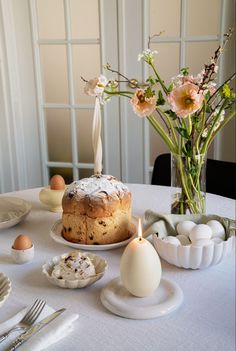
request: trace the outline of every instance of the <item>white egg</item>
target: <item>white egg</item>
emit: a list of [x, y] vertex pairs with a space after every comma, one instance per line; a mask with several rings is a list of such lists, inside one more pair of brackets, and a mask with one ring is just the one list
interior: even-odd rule
[[193, 246], [200, 247], [206, 246], [212, 244], [213, 244], [212, 240], [208, 239], [201, 239], [194, 241], [192, 244]]
[[208, 225], [204, 224], [198, 224], [193, 227], [189, 235], [189, 237], [192, 243], [194, 243], [199, 240], [209, 240], [212, 236], [212, 231], [210, 227]]
[[180, 236], [181, 235], [189, 236], [189, 234], [193, 227], [197, 224], [191, 221], [182, 221], [184, 222], [179, 222], [176, 227], [177, 232]]
[[174, 236], [168, 236], [163, 239], [165, 242], [168, 242], [172, 244], [177, 246], [181, 245], [180, 241]]
[[225, 240], [225, 230], [223, 226], [219, 221], [215, 220], [211, 220], [206, 223], [212, 230], [212, 236], [214, 237], [218, 237], [222, 239], [223, 240]]
[[213, 237], [211, 240], [215, 243], [219, 244], [224, 241], [220, 238], [218, 237]]
[[160, 283], [162, 271], [159, 257], [156, 251], [150, 242], [145, 239], [139, 240], [138, 238], [131, 241], [127, 246], [121, 258], [120, 265], [120, 274], [121, 280], [124, 286], [129, 292], [135, 296], [141, 297], [145, 297], [151, 295], [156, 289]]
[[184, 235], [177, 235], [176, 238], [180, 241], [181, 245], [186, 246], [186, 245], [190, 245], [191, 243], [188, 236]]

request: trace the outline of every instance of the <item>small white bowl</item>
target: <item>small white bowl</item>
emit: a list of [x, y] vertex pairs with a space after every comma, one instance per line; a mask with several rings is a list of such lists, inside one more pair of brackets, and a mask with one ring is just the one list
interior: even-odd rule
[[32, 243], [32, 245], [29, 249], [21, 250], [17, 250], [13, 248], [11, 248], [11, 254], [14, 261], [18, 264], [22, 264], [28, 262], [32, 260], [34, 256], [34, 246]]
[[[213, 218], [221, 222], [224, 226], [227, 240], [219, 242], [211, 240], [206, 240], [205, 243], [199, 243], [187, 245], [175, 245], [164, 238], [169, 235], [176, 236], [177, 232], [173, 230], [180, 221], [180, 216], [176, 215], [169, 215], [162, 218], [159, 225], [157, 220], [152, 227], [152, 228], [156, 229], [152, 231], [153, 244], [159, 255], [162, 258], [169, 263], [181, 268], [190, 269], [204, 269], [219, 263], [230, 255], [235, 250], [235, 221], [214, 215], [182, 215], [183, 220], [191, 220], [197, 224], [202, 223], [206, 223], [208, 220]], [[163, 219], [168, 217], [169, 225], [166, 225], [167, 222]], [[148, 234], [151, 234], [150, 230]]]
[[153, 243], [159, 255], [170, 264], [187, 269], [203, 269], [208, 267], [219, 263], [225, 258], [233, 251], [235, 244], [235, 236], [232, 236], [225, 241], [218, 243], [212, 241], [211, 244], [204, 246], [194, 246], [194, 244], [186, 246], [181, 245], [177, 246], [170, 243], [157, 237], [157, 235], [153, 233]]
[[108, 266], [106, 260], [101, 257], [91, 253], [86, 253], [82, 253], [87, 255], [91, 260], [94, 265], [95, 269], [96, 275], [83, 279], [70, 280], [60, 279], [56, 278], [51, 275], [53, 270], [54, 266], [58, 264], [62, 258], [68, 255], [68, 253], [58, 256], [56, 256], [53, 258], [48, 262], [43, 265], [42, 270], [43, 274], [45, 274], [50, 283], [51, 283], [62, 288], [76, 289], [77, 288], [83, 288], [87, 286], [92, 284], [98, 280], [102, 278]]
[[8, 297], [11, 291], [11, 283], [8, 277], [7, 277], [2, 273], [0, 271], [0, 307], [2, 306]]

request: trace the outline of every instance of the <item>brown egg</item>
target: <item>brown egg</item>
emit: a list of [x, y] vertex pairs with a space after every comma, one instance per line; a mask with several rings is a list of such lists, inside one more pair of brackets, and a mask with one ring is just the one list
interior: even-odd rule
[[32, 242], [28, 236], [26, 235], [19, 235], [15, 240], [13, 244], [12, 248], [16, 250], [24, 250], [28, 249], [32, 247]]
[[65, 182], [62, 176], [58, 175], [55, 175], [51, 178], [50, 183], [50, 188], [53, 190], [61, 190], [65, 189]]

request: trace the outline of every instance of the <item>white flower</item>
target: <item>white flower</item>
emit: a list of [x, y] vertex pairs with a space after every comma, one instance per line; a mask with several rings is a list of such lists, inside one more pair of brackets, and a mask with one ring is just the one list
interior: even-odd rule
[[149, 50], [151, 49], [147, 49], [142, 52], [142, 53], [138, 55], [138, 61], [140, 61], [142, 59], [146, 62], [150, 64], [152, 64], [154, 61], [154, 54], [158, 54], [158, 51], [154, 50], [154, 51]]
[[[220, 114], [219, 120], [217, 121], [222, 122], [224, 120], [225, 112], [225, 110], [222, 110]], [[216, 117], [216, 115], [217, 117], [220, 111], [219, 107], [218, 109], [217, 107], [214, 112], [213, 111], [212, 116]]]
[[203, 69], [200, 73], [199, 72], [195, 78], [194, 76], [194, 83], [200, 85], [202, 83], [204, 75], [205, 75], [205, 70]]
[[202, 137], [205, 138], [206, 138], [208, 133], [208, 129], [206, 127], [202, 133]]
[[206, 95], [209, 91], [210, 95], [213, 95], [214, 94], [216, 90], [215, 85], [216, 87], [216, 83], [215, 83], [211, 81], [208, 83], [203, 85], [203, 94]]
[[172, 77], [171, 80], [175, 87], [179, 87], [186, 83], [194, 83], [194, 77], [191, 75], [186, 75], [180, 74], [175, 77]]
[[[214, 131], [216, 131], [224, 120], [225, 116], [225, 110], [222, 110], [220, 114], [219, 118], [214, 127]], [[219, 113], [220, 110], [217, 108], [212, 115], [215, 117], [217, 117]]]
[[106, 77], [102, 75], [101, 75], [97, 78], [92, 79], [87, 82], [86, 83], [86, 87], [85, 85], [84, 91], [87, 95], [92, 96], [101, 96], [105, 88], [108, 83], [108, 81]]

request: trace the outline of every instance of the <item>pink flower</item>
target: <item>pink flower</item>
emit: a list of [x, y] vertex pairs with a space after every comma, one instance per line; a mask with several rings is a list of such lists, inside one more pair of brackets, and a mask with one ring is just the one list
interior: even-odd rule
[[147, 93], [142, 89], [137, 89], [134, 95], [131, 100], [131, 104], [134, 112], [140, 117], [143, 117], [148, 116], [153, 113], [156, 107], [156, 103], [157, 99], [156, 96], [152, 96], [148, 97], [144, 94]]
[[185, 83], [181, 86], [174, 88], [171, 92], [168, 97], [168, 102], [169, 102], [171, 106], [173, 111], [181, 118], [186, 118], [187, 116], [192, 114], [201, 108], [204, 97], [201, 91], [199, 93], [199, 87], [196, 85], [189, 82]]

